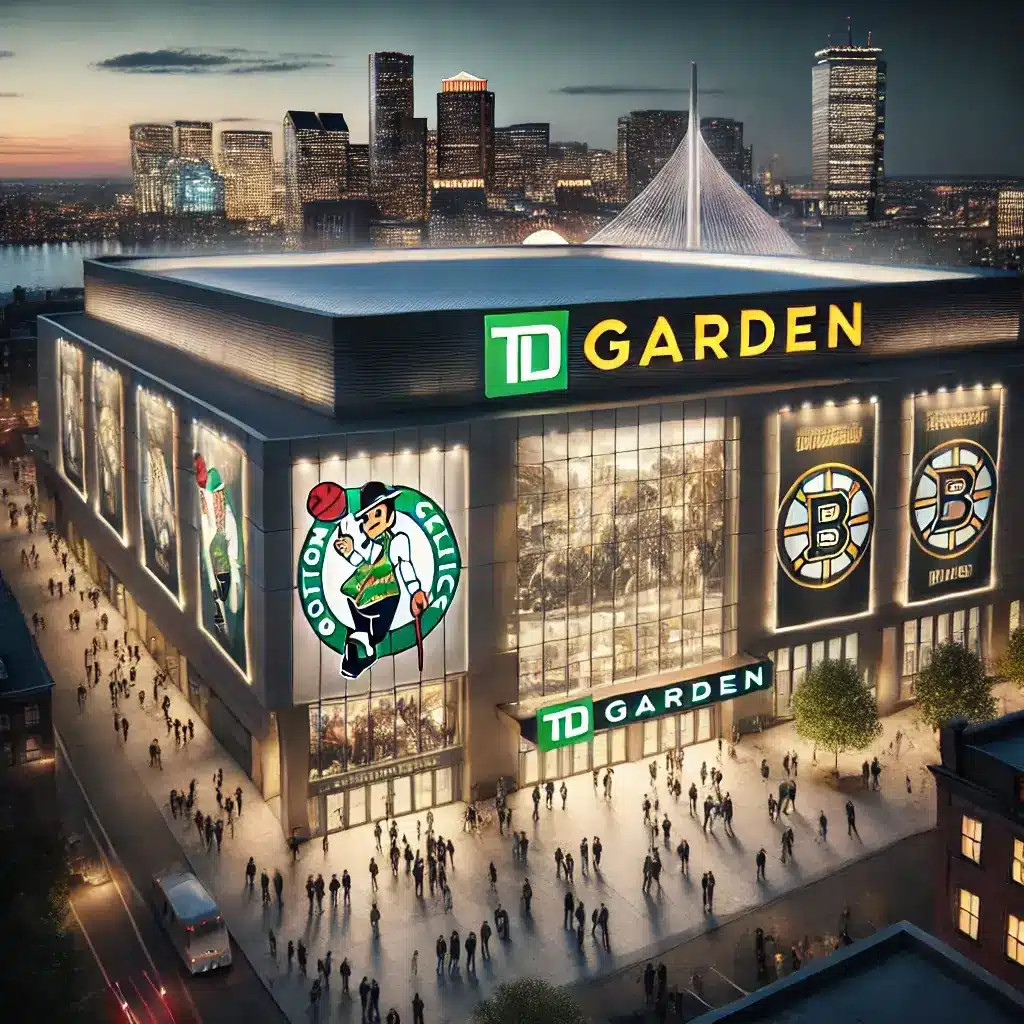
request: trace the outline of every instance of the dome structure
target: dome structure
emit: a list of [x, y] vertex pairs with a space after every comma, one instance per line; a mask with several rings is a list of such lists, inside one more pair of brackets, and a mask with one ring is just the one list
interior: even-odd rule
[[544, 228], [535, 231], [525, 237], [521, 244], [526, 245], [568, 245], [568, 241], [557, 232], [548, 228]]

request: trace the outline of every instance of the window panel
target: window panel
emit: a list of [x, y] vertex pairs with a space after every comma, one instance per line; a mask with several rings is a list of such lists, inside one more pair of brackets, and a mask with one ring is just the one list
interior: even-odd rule
[[978, 896], [964, 889], [959, 889], [957, 893], [956, 920], [956, 927], [962, 933], [972, 939], [977, 939], [980, 914], [980, 900]]
[[1024, 885], [1024, 840], [1018, 839], [1014, 839], [1013, 850], [1012, 875], [1012, 879], [1016, 884]]
[[1009, 958], [1024, 967], [1024, 919], [1019, 918], [1011, 913], [1008, 917], [1007, 942], [1006, 951]]
[[978, 820], [965, 815], [962, 817], [961, 832], [961, 851], [963, 856], [979, 864], [981, 856], [982, 823]]

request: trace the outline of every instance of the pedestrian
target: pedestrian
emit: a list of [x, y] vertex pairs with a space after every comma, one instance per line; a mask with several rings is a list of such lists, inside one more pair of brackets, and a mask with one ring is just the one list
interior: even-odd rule
[[574, 884], [574, 860], [571, 853], [566, 854], [564, 863], [567, 881], [571, 884]]
[[337, 907], [338, 901], [338, 893], [341, 888], [341, 884], [336, 873], [333, 873], [328, 887], [330, 894], [330, 902], [332, 907]]
[[[261, 882], [262, 902], [265, 906], [270, 903], [269, 884], [270, 880], [265, 870], [261, 872]], [[250, 863], [253, 861], [250, 857]], [[197, 816], [199, 813], [197, 810]]]
[[351, 878], [346, 868], [344, 869], [342, 875], [341, 881], [343, 892], [343, 903], [350, 903]]
[[697, 812], [697, 805], [698, 791], [695, 783], [692, 783], [688, 791], [689, 803], [689, 813], [696, 818]]
[[877, 756], [872, 759], [870, 770], [872, 781], [872, 789], [877, 791], [880, 787], [880, 777], [882, 769]]
[[646, 1003], [651, 1004], [654, 1000], [654, 993], [656, 972], [652, 963], [648, 962], [641, 976], [643, 983]]
[[574, 898], [572, 892], [567, 890], [563, 899], [563, 928], [571, 928], [572, 917], [575, 906]]
[[489, 865], [489, 869], [488, 871], [490, 883], [490, 890], [496, 892], [497, 870], [492, 860]]
[[121, 729], [123, 736], [124, 742], [127, 743], [127, 739], [129, 730], [129, 723], [127, 717], [122, 717], [121, 722]]
[[318, 873], [314, 883], [314, 888], [318, 913], [323, 913], [323, 902], [326, 886], [322, 874]]
[[270, 928], [268, 934], [268, 939], [270, 952], [270, 956], [276, 961], [277, 955], [277, 938], [273, 928]]
[[715, 884], [716, 884], [715, 878], [713, 871], [709, 871], [708, 874], [707, 899], [707, 909], [709, 913], [713, 913], [713, 904]]
[[451, 890], [447, 883], [442, 884], [443, 903], [443, 907], [446, 914], [451, 912], [453, 907], [453, 900]]
[[846, 815], [848, 827], [848, 837], [855, 835], [859, 836], [856, 824], [856, 816], [855, 807], [852, 800], [848, 799], [845, 806]]
[[218, 819], [214, 825], [214, 834], [216, 841], [218, 853], [220, 852], [223, 838], [223, 834], [224, 828], [222, 819]]
[[[239, 785], [235, 791], [235, 799], [237, 807], [237, 812], [240, 818], [242, 814], [243, 791]], [[188, 723], [190, 734], [194, 734], [194, 726], [190, 718]], [[218, 789], [221, 783], [223, 775], [222, 771], [219, 772]]]
[[342, 982], [342, 994], [345, 995], [349, 994], [349, 982], [351, 974], [351, 967], [347, 958], [344, 958], [339, 966], [339, 972]]
[[586, 913], [583, 901], [579, 900], [575, 911], [575, 915], [577, 923], [577, 942], [578, 948], [582, 948], [585, 923], [586, 919]]
[[541, 796], [539, 785], [535, 785], [532, 793], [533, 811], [533, 820], [535, 821], [539, 820], [539, 808]]
[[281, 873], [278, 869], [274, 869], [273, 882], [275, 893], [277, 903], [279, 907], [283, 907], [283, 877]]
[[449, 960], [448, 967], [449, 973], [456, 973], [459, 967], [461, 952], [460, 936], [457, 930], [453, 930], [449, 940]]
[[790, 754], [787, 752], [784, 756], [782, 762], [784, 771], [788, 778], [790, 774]]
[[795, 801], [797, 790], [797, 784], [795, 779], [790, 779], [788, 787], [788, 798], [790, 806], [795, 810]]
[[361, 981], [358, 989], [361, 1003], [361, 1020], [365, 1021], [367, 1016], [369, 996], [371, 988], [366, 976], [364, 976]]
[[382, 844], [382, 840], [383, 830], [380, 821], [377, 821], [374, 827], [374, 834], [376, 846], [376, 850], [381, 853], [383, 853]]
[[598, 914], [597, 920], [598, 926], [601, 930], [602, 945], [606, 951], [610, 951], [610, 944], [608, 922], [609, 924], [609, 912], [606, 904], [602, 902]]
[[482, 958], [485, 960], [490, 960], [489, 942], [492, 932], [488, 922], [485, 920], [481, 923], [480, 930], [480, 938]]
[[584, 874], [589, 873], [589, 848], [587, 839], [584, 836], [581, 840], [579, 850], [580, 848], [581, 869]]
[[522, 897], [524, 908], [524, 912], [528, 917], [531, 911], [532, 889], [528, 877], [524, 881], [522, 889]]
[[371, 888], [375, 893], [378, 889], [377, 876], [379, 872], [379, 869], [373, 856], [372, 855], [369, 864], [369, 871], [371, 878]]
[[671, 822], [666, 813], [662, 825], [662, 829], [664, 837], [664, 842], [666, 847], [670, 847], [670, 842]]
[[901, 729], [898, 729], [895, 735], [894, 743], [896, 760], [899, 761], [901, 742], [902, 744], [903, 734]]
[[680, 858], [681, 870], [684, 875], [688, 875], [688, 867], [690, 852], [690, 848], [687, 841], [684, 837], [680, 842], [677, 848], [677, 854]]
[[772, 793], [769, 793], [768, 800], [768, 810], [770, 822], [774, 822], [776, 818], [778, 810], [778, 806]]
[[548, 780], [545, 785], [545, 803], [546, 809], [552, 809], [555, 789], [554, 781]]
[[436, 973], [442, 974], [444, 970], [444, 964], [447, 951], [447, 944], [443, 934], [439, 934], [435, 948], [437, 960]]
[[912, 788], [911, 779], [908, 773], [906, 776], [906, 790], [908, 794], [912, 794]]
[[474, 932], [470, 931], [465, 941], [466, 967], [468, 972], [476, 973], [475, 955], [477, 944], [477, 938]]
[[562, 810], [566, 810], [566, 803], [568, 794], [568, 790], [564, 779], [561, 784], [559, 792], [560, 794], [562, 806]]
[[295, 952], [294, 940], [289, 939], [286, 948], [286, 960], [288, 973], [291, 973]]
[[827, 835], [828, 825], [827, 818], [822, 809], [819, 815], [819, 833], [820, 837], [823, 842], [827, 842]]
[[246, 884], [250, 891], [253, 887], [256, 872], [256, 868], [254, 858], [250, 856], [246, 865], [245, 872]]
[[561, 878], [561, 874], [564, 862], [564, 854], [560, 846], [555, 848], [554, 857], [556, 868], [556, 880]]
[[415, 977], [418, 973], [418, 959], [419, 953], [417, 948], [413, 953], [411, 961], [411, 974]]
[[708, 773], [706, 762], [702, 761], [700, 772], [701, 784], [702, 789], [706, 785], [706, 781]]
[[761, 881], [766, 881], [766, 852], [763, 846], [758, 852], [755, 859], [757, 868], [757, 879]]
[[794, 777], [798, 776], [798, 754], [794, 751], [791, 757], [791, 763], [792, 773]]
[[375, 939], [379, 938], [379, 925], [381, 914], [375, 900], [372, 904], [370, 915], [370, 919], [372, 934]]
[[702, 908], [705, 913], [708, 908], [708, 874], [706, 871], [702, 877], [701, 881], [702, 895]]
[[424, 1024], [424, 1003], [417, 991], [414, 995], [412, 1002], [413, 1020], [413, 1024]]

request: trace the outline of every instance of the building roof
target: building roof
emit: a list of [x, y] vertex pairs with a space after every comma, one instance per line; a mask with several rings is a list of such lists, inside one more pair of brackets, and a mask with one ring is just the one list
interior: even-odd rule
[[909, 1021], [926, 1021], [930, 1024], [960, 1024], [967, 1019], [991, 1024], [1008, 1024], [1024, 1020], [1024, 996], [930, 935], [904, 921], [809, 965], [723, 1008], [700, 1016], [694, 1024], [781, 1022], [788, 1024], [868, 1024], [904, 1024]]
[[322, 112], [318, 114], [321, 124], [326, 131], [331, 132], [349, 132], [349, 127], [342, 113], [326, 113]]
[[289, 110], [286, 114], [287, 119], [291, 121], [296, 130], [312, 130], [316, 131], [321, 129], [320, 119], [316, 113], [311, 111]]
[[189, 872], [169, 872], [159, 876], [165, 893], [172, 904], [179, 919], [185, 924], [219, 915], [219, 910], [217, 905], [195, 875]]
[[365, 316], [449, 310], [526, 309], [641, 300], [721, 296], [978, 278], [985, 271], [901, 268], [799, 258], [593, 246], [457, 249], [379, 250], [178, 258], [116, 259], [99, 261], [143, 275], [329, 316]]
[[1024, 712], [1017, 712], [1000, 717], [993, 721], [969, 726], [964, 730], [963, 741], [965, 745], [980, 751], [1018, 771], [1024, 771]]
[[464, 71], [462, 71], [454, 76], [444, 79], [444, 81], [455, 81], [478, 82], [487, 81]]
[[26, 695], [51, 689], [54, 684], [39, 653], [16, 598], [4, 579], [0, 575], [0, 658], [3, 668], [0, 672], [0, 699]]

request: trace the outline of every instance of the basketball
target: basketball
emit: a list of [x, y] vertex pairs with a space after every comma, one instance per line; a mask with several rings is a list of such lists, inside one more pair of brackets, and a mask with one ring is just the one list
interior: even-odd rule
[[325, 481], [313, 487], [310, 492], [307, 499], [307, 510], [314, 519], [321, 521], [335, 521], [340, 519], [347, 513], [347, 501], [344, 488], [336, 483]]

